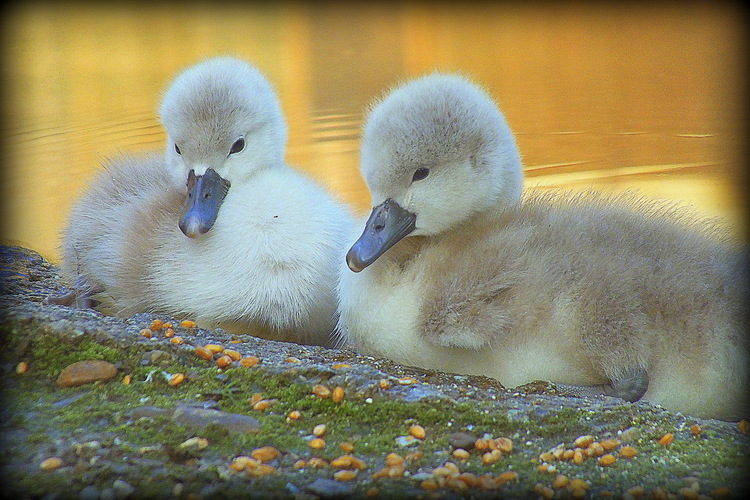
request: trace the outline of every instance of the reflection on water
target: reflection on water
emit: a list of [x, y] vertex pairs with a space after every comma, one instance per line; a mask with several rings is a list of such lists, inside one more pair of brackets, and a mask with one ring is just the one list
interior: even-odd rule
[[369, 207], [369, 194], [357, 171], [360, 126], [367, 104], [400, 80], [437, 69], [470, 74], [496, 97], [516, 134], [526, 168], [527, 186], [640, 190], [645, 194], [688, 202], [704, 213], [728, 218], [734, 235], [746, 240], [739, 184], [744, 173], [745, 76], [742, 16], [730, 6], [585, 6], [419, 5], [357, 6], [302, 4], [122, 6], [70, 5], [62, 4], [20, 6], [6, 10], [3, 22], [4, 139], [2, 197], [7, 207], [1, 238], [15, 240], [57, 260], [57, 242], [69, 208], [101, 163], [120, 152], [161, 148], [164, 135], [156, 116], [160, 95], [175, 72], [206, 57], [229, 53], [257, 64], [278, 89], [289, 124], [288, 161], [318, 178], [361, 213]]

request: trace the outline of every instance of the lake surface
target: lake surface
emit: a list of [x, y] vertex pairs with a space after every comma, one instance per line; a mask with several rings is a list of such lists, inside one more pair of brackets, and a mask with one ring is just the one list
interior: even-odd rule
[[4, 211], [1, 239], [26, 245], [57, 262], [60, 233], [72, 204], [105, 160], [124, 152], [161, 149], [165, 136], [156, 116], [161, 96], [174, 74], [203, 58], [231, 53], [260, 67], [278, 91], [289, 126], [287, 161], [320, 180], [359, 213], [369, 212], [370, 196], [358, 172], [358, 151], [363, 114], [371, 101], [399, 81], [436, 70], [461, 72], [474, 78], [496, 98], [517, 138], [524, 162], [527, 188], [627, 190], [692, 205], [701, 215], [724, 217], [731, 236], [746, 242], [747, 47], [743, 13], [734, 4], [647, 4], [562, 6], [546, 3], [429, 5], [414, 3], [373, 6], [365, 4], [273, 3], [210, 5], [171, 3], [162, 6], [142, 3], [112, 7], [61, 2], [5, 8], [2, 23], [2, 74], [3, 96], [1, 193]]

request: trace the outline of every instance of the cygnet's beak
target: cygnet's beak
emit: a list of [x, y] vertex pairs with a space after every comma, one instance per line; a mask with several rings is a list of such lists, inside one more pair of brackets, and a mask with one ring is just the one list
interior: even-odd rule
[[391, 247], [410, 233], [415, 229], [416, 215], [399, 206], [393, 199], [389, 198], [374, 208], [365, 226], [364, 232], [347, 253], [346, 260], [350, 269], [355, 272], [359, 272], [371, 264]]
[[180, 229], [187, 237], [194, 238], [204, 234], [211, 229], [217, 217], [220, 208], [230, 186], [230, 182], [224, 179], [212, 169], [208, 168], [204, 175], [196, 176], [193, 169], [188, 175], [187, 188], [187, 197], [179, 224]]

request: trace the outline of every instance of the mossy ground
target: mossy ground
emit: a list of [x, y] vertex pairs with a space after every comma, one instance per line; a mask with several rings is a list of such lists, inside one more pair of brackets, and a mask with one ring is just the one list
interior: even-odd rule
[[[136, 488], [136, 497], [188, 496], [225, 497], [292, 493], [319, 477], [332, 479], [334, 468], [294, 470], [294, 461], [320, 457], [329, 461], [344, 454], [338, 446], [345, 441], [355, 446], [353, 453], [369, 466], [355, 480], [354, 496], [363, 496], [375, 485], [383, 498], [426, 494], [412, 478], [372, 479], [370, 475], [384, 467], [387, 453], [422, 452], [407, 465], [411, 475], [429, 471], [451, 459], [465, 472], [496, 475], [509, 469], [518, 472], [519, 479], [502, 487], [505, 497], [529, 497], [536, 482], [549, 486], [556, 475], [537, 470], [539, 454], [562, 442], [569, 447], [578, 435], [591, 433], [592, 414], [587, 410], [566, 409], [544, 412], [535, 418], [512, 420], [491, 402], [455, 403], [445, 400], [407, 403], [389, 398], [386, 390], [369, 400], [347, 396], [339, 403], [317, 397], [295, 369], [272, 375], [260, 364], [251, 368], [233, 367], [223, 371], [182, 348], [168, 344], [135, 344], [127, 348], [100, 344], [87, 335], [68, 342], [56, 336], [16, 327], [3, 328], [5, 367], [15, 366], [21, 353], [30, 366], [26, 374], [5, 373], [2, 389], [5, 452], [1, 461], [10, 493], [25, 497], [41, 497], [57, 491], [62, 497], [78, 495], [84, 487], [94, 485], [102, 492], [120, 478]], [[578, 467], [570, 462], [555, 462], [557, 472], [586, 480], [591, 486], [589, 498], [608, 491], [618, 495], [633, 486], [642, 485], [647, 492], [661, 486], [674, 493], [687, 484], [685, 478], [697, 475], [703, 494], [725, 485], [737, 496], [748, 473], [748, 438], [737, 433], [730, 439], [708, 428], [694, 437], [687, 428], [677, 429], [674, 416], [642, 416], [625, 405], [619, 410], [596, 416], [600, 439], [616, 435], [617, 430], [637, 428], [633, 443], [640, 453], [633, 459], [621, 459], [606, 469], [591, 458]], [[182, 403], [196, 403], [212, 401], [220, 411], [250, 415], [262, 422], [259, 431], [239, 435], [214, 424], [196, 431], [165, 417], [131, 419], [130, 411], [144, 405], [168, 409]], [[465, 463], [451, 458], [450, 434], [461, 431], [477, 435], [506, 436], [513, 440], [515, 451], [491, 466], [483, 465], [476, 450]], [[66, 365], [85, 359], [103, 359], [117, 364], [121, 370], [113, 381], [60, 389], [54, 380]], [[273, 464], [279, 472], [256, 479], [230, 470], [231, 459], [262, 446], [273, 446], [283, 453]], [[406, 447], [398, 447], [396, 439], [407, 434], [411, 423], [425, 427], [427, 438]], [[312, 450], [308, 445], [314, 425], [323, 423], [327, 426], [324, 449]], [[249, 402], [253, 393], [279, 401], [265, 412], [253, 412]], [[42, 459], [55, 455], [63, 458], [63, 468], [47, 473], [38, 469]], [[180, 448], [180, 444], [195, 436], [207, 438], [209, 446], [202, 450]], [[441, 495], [480, 498], [490, 492], [444, 490]], [[168, 352], [159, 362], [142, 363], [155, 348]], [[667, 448], [656, 443], [665, 432], [675, 432], [675, 442]], [[175, 387], [168, 384], [169, 374], [186, 373], [186, 381]], [[296, 421], [286, 418], [291, 410], [299, 410], [303, 417]], [[121, 383], [125, 374], [132, 376], [130, 385]]]

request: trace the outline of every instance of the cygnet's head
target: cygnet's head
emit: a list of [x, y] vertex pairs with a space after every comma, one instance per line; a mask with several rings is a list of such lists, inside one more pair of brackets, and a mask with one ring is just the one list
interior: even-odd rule
[[435, 73], [399, 86], [373, 107], [365, 124], [361, 150], [361, 170], [371, 193], [374, 208], [363, 234], [346, 256], [351, 270], [360, 271], [373, 262], [396, 242], [409, 235], [435, 235], [447, 230], [481, 212], [492, 210], [500, 212], [517, 205], [520, 201], [522, 182], [522, 165], [515, 141], [504, 117], [490, 96], [475, 84], [460, 76]]
[[283, 164], [286, 139], [286, 127], [278, 100], [268, 81], [257, 69], [242, 61], [229, 57], [221, 57], [206, 60], [187, 69], [176, 78], [164, 95], [161, 108], [161, 120], [167, 132], [166, 162], [176, 186], [188, 186], [188, 199], [179, 225], [186, 235], [196, 238], [211, 229], [222, 202], [231, 185], [245, 182], [257, 171]]

